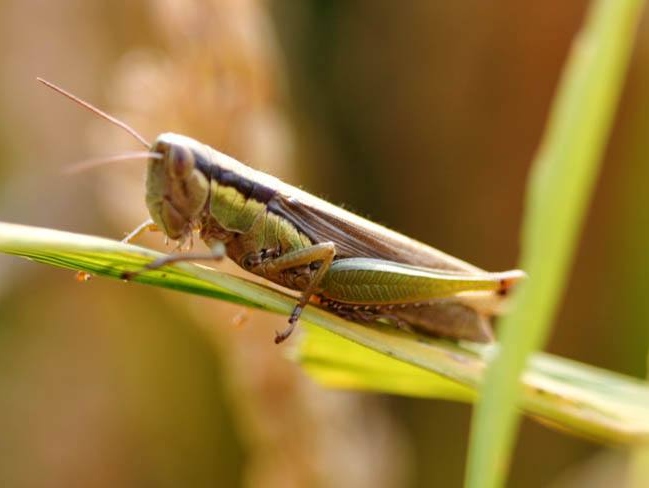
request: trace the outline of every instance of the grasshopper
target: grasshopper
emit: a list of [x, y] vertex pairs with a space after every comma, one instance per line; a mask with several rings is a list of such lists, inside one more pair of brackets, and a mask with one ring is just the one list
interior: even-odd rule
[[[275, 342], [280, 343], [290, 336], [305, 306], [312, 301], [346, 319], [364, 323], [387, 321], [401, 327], [451, 339], [489, 342], [493, 340], [490, 319], [502, 312], [505, 299], [513, 285], [526, 274], [519, 270], [491, 273], [347, 211], [260, 171], [255, 170], [220, 152], [189, 137], [172, 133], [162, 133], [151, 145], [129, 126], [55, 85], [39, 78], [41, 82], [127, 131], [147, 148], [147, 152], [126, 154], [121, 157], [147, 157], [146, 203], [151, 217], [124, 239], [127, 243], [146, 230], [158, 230], [179, 243], [179, 248], [197, 232], [210, 253], [171, 254], [150, 263], [137, 274], [179, 261], [230, 258], [243, 269], [300, 294], [285, 331], [276, 332]], [[131, 279], [135, 273], [125, 273], [122, 278]]]

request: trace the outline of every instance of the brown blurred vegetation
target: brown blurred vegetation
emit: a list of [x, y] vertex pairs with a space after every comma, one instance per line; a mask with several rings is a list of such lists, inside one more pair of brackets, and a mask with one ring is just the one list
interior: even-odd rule
[[[580, 25], [586, 2], [444, 2], [224, 0], [110, 2], [106, 0], [7, 0], [0, 5], [0, 153], [0, 219], [119, 238], [145, 218], [142, 164], [126, 163], [74, 176], [60, 174], [65, 164], [136, 147], [127, 136], [34, 83], [35, 75], [47, 77], [124, 119], [150, 139], [163, 130], [182, 132], [396, 229], [491, 270], [515, 266], [525, 180], [570, 41]], [[327, 391], [312, 383], [271, 339], [286, 319], [212, 301], [100, 279], [80, 286], [70, 273], [0, 255], [0, 486], [459, 486], [462, 480], [470, 407], [450, 403]], [[549, 351], [629, 374], [645, 375], [648, 311], [645, 303], [649, 215], [646, 195], [649, 116], [649, 41], [645, 22], [642, 27], [618, 120], [564, 303], [549, 346]], [[602, 482], [622, 477], [625, 456], [525, 421], [513, 466], [511, 486], [580, 486], [595, 473]], [[143, 243], [161, 248], [162, 237], [152, 234]]]

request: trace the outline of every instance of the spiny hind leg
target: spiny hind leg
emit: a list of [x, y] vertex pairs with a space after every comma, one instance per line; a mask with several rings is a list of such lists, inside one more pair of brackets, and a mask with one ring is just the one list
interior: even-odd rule
[[494, 341], [494, 337], [489, 318], [485, 315], [474, 309], [452, 299], [435, 300], [428, 303], [398, 304], [386, 306], [371, 306], [342, 303], [324, 298], [320, 301], [324, 307], [345, 319], [364, 324], [381, 321], [386, 321], [405, 331], [415, 331], [437, 337], [444, 337], [457, 340], [466, 340], [482, 343], [490, 343]]
[[321, 263], [300, 295], [298, 302], [294, 308], [289, 319], [289, 326], [281, 332], [276, 332], [275, 343], [279, 344], [290, 336], [304, 308], [312, 295], [316, 293], [321, 281], [331, 265], [335, 256], [335, 244], [330, 242], [316, 244], [312, 246], [294, 251], [264, 262], [250, 270], [273, 281], [282, 283], [282, 277], [287, 271], [304, 266], [309, 266], [315, 263]]

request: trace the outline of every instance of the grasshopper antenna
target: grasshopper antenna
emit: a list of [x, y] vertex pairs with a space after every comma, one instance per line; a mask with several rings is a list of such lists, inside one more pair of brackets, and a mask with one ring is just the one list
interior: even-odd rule
[[36, 77], [37, 80], [51, 89], [63, 95], [78, 104], [89, 110], [100, 117], [119, 127], [128, 133], [148, 149], [151, 147], [149, 142], [135, 130], [125, 123], [110, 115], [89, 103], [83, 100], [60, 87], [42, 78]]
[[72, 174], [77, 173], [110, 163], [131, 160], [139, 160], [147, 158], [156, 159], [162, 159], [163, 155], [155, 152], [139, 151], [135, 151], [116, 155], [89, 159], [72, 164], [64, 168], [63, 172], [67, 174]]

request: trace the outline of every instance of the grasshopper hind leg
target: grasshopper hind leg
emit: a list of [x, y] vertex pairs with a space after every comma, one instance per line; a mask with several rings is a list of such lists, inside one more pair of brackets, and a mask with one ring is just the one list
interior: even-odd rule
[[443, 299], [432, 301], [428, 303], [419, 303], [373, 306], [362, 306], [342, 303], [321, 298], [321, 304], [338, 315], [346, 319], [365, 324], [381, 321], [386, 321], [401, 329], [408, 331], [415, 331], [431, 336], [485, 343], [493, 342], [494, 338], [489, 318], [475, 309], [452, 299]]
[[[291, 335], [300, 316], [312, 296], [317, 293], [322, 279], [330, 267], [336, 253], [334, 242], [323, 242], [309, 247], [296, 250], [262, 262], [249, 268], [249, 271], [293, 289], [301, 289], [302, 292], [298, 301], [291, 314], [288, 327], [281, 332], [277, 332], [274, 342], [278, 344], [284, 341]], [[290, 272], [301, 268], [308, 272], [302, 276], [309, 277], [305, 284], [297, 285], [296, 276], [301, 276], [300, 272], [295, 276]]]
[[276, 331], [276, 335], [274, 340], [275, 344], [279, 344], [285, 341], [292, 333], [297, 323], [303, 309], [303, 307], [298, 303], [293, 310], [289, 319], [289, 325], [285, 329], [280, 332]]
[[447, 300], [439, 300], [426, 304], [412, 304], [395, 310], [394, 314], [416, 331], [435, 336], [468, 341], [486, 343], [493, 342], [494, 338], [489, 319], [477, 310], [456, 300], [449, 299]]
[[397, 316], [415, 330], [425, 334], [481, 343], [490, 343], [494, 341], [494, 337], [489, 318], [475, 309], [462, 303], [450, 299], [433, 302], [424, 306], [409, 306], [395, 312]]

